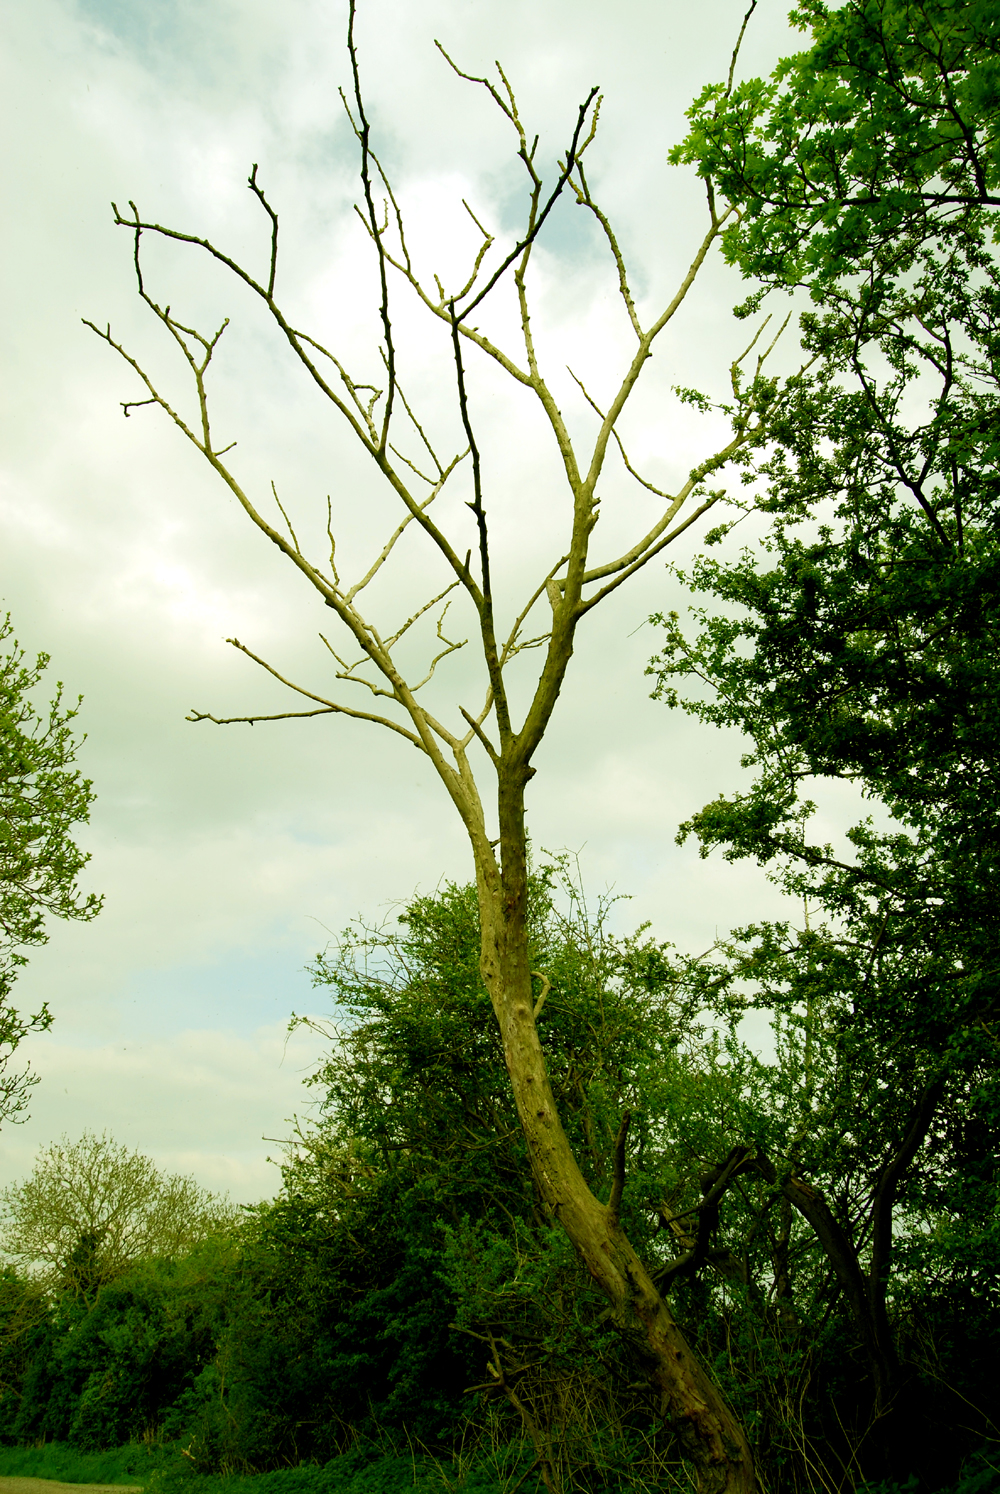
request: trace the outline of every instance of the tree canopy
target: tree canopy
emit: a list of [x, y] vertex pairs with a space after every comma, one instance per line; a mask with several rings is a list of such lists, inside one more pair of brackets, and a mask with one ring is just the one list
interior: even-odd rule
[[[858, 1195], [802, 1197], [868, 1345], [882, 1434], [919, 1446], [921, 1411], [908, 1397], [884, 1307], [898, 1223], [930, 1207], [925, 1244], [903, 1250], [904, 1269], [927, 1281], [947, 1276], [992, 1300], [999, 1179], [990, 1138], [1000, 1124], [996, 881], [999, 870], [1000, 562], [997, 463], [1000, 278], [996, 256], [1000, 30], [994, 8], [975, 4], [850, 3], [835, 11], [812, 3], [795, 14], [813, 29], [813, 48], [783, 61], [771, 79], [703, 93], [678, 158], [696, 161], [744, 212], [726, 239], [726, 254], [761, 285], [743, 311], [776, 294], [806, 291], [813, 306], [801, 316], [802, 344], [817, 356], [773, 430], [774, 450], [761, 470], [771, 522], [760, 544], [731, 559], [700, 558], [685, 579], [701, 598], [693, 640], [675, 613], [664, 619], [666, 645], [651, 665], [660, 698], [746, 735], [752, 786], [708, 803], [680, 829], [731, 859], [753, 857], [807, 910], [804, 927], [773, 923], [741, 931], [728, 967], [754, 981], [752, 1000], [801, 1025], [807, 1047], [821, 1029], [833, 1043], [826, 1079], [809, 1062], [802, 1104], [843, 1138], [864, 1136], [871, 1183]], [[813, 829], [822, 781], [850, 784], [861, 813], [838, 846]], [[821, 1163], [786, 1141], [785, 1159], [806, 1181], [820, 1181]], [[934, 1168], [914, 1192], [904, 1177], [919, 1154]]]
[[14, 1117], [26, 1107], [31, 1075], [7, 1073], [9, 1056], [28, 1033], [45, 1029], [51, 1020], [46, 1009], [26, 1019], [11, 1004], [12, 987], [18, 972], [27, 962], [25, 950], [47, 942], [46, 917], [89, 921], [100, 911], [101, 897], [80, 890], [79, 877], [90, 858], [73, 839], [76, 827], [87, 822], [94, 795], [91, 784], [74, 765], [78, 744], [71, 725], [80, 708], [64, 706], [61, 683], [46, 712], [38, 709], [33, 696], [50, 661], [42, 654], [29, 666], [14, 637], [9, 614], [0, 619], [0, 1118]]
[[64, 1138], [41, 1149], [29, 1178], [3, 1190], [0, 1247], [9, 1259], [34, 1272], [45, 1282], [86, 1297], [120, 1274], [135, 1260], [153, 1256], [177, 1258], [213, 1232], [233, 1223], [238, 1212], [225, 1200], [199, 1188], [194, 1179], [161, 1173], [149, 1157], [115, 1143], [109, 1135], [86, 1132], [76, 1143]]
[[770, 78], [708, 85], [690, 109], [691, 130], [671, 159], [693, 163], [742, 212], [726, 231], [726, 253], [748, 273], [782, 285], [807, 284], [819, 293], [876, 265], [898, 272], [911, 266], [928, 237], [963, 238], [972, 223], [991, 221], [1000, 205], [1000, 26], [990, 0], [854, 0], [835, 8], [820, 0], [806, 0], [789, 14], [793, 25], [812, 32], [812, 47], [781, 60]]
[[[750, 792], [714, 802], [689, 821], [704, 845], [790, 867], [788, 887], [867, 924], [866, 942], [884, 957], [898, 932], [915, 958], [918, 945], [936, 1000], [903, 1008], [940, 1014], [939, 1044], [960, 1032], [968, 1043], [996, 1009], [997, 754], [1000, 617], [997, 450], [1000, 275], [992, 246], [994, 170], [1000, 99], [986, 84], [997, 76], [995, 17], [984, 6], [849, 5], [835, 12], [808, 8], [816, 39], [812, 51], [784, 61], [770, 84], [742, 84], [715, 116], [702, 96], [682, 155], [696, 155], [747, 211], [726, 252], [772, 290], [805, 285], [818, 309], [803, 316], [803, 340], [824, 362], [799, 380], [763, 471], [773, 521], [761, 547], [732, 561], [700, 560], [689, 577], [693, 588], [728, 603], [726, 615], [701, 614], [704, 629], [693, 646], [670, 618], [665, 651], [655, 663], [659, 694], [676, 704], [675, 679], [701, 677], [714, 695], [686, 705], [706, 720], [741, 727], [754, 745], [745, 762], [759, 774]], [[861, 822], [851, 832], [848, 859], [808, 840], [809, 784], [827, 777], [848, 780], [890, 812], [889, 828]], [[842, 135], [868, 125], [886, 138], [879, 160], [847, 152]], [[884, 203], [906, 204], [891, 233], [881, 230]], [[808, 254], [787, 237], [792, 216], [810, 242]], [[934, 131], [934, 150], [911, 137], [923, 125]], [[939, 110], [923, 109], [924, 87], [938, 90]], [[850, 254], [837, 237], [843, 221], [853, 225]], [[797, 135], [788, 123], [801, 103]]]

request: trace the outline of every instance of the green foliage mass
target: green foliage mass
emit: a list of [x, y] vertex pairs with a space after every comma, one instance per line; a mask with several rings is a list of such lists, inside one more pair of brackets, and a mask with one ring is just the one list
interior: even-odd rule
[[46, 1008], [26, 1018], [11, 1003], [11, 991], [18, 972], [27, 963], [25, 949], [46, 943], [46, 916], [89, 921], [100, 911], [101, 897], [81, 892], [77, 880], [90, 858], [73, 840], [74, 827], [87, 822], [94, 797], [91, 784], [74, 765], [77, 748], [71, 725], [80, 707], [64, 707], [61, 683], [45, 713], [38, 712], [32, 697], [50, 661], [47, 655], [39, 654], [34, 665], [28, 666], [13, 634], [9, 614], [0, 618], [0, 1119], [17, 1116], [24, 1111], [33, 1079], [30, 1074], [7, 1071], [11, 1055], [27, 1034], [48, 1029], [52, 1020]]
[[27, 1345], [9, 1339], [7, 1353], [25, 1353], [29, 1364], [18, 1394], [7, 1392], [1, 1403], [6, 1438], [18, 1441], [65, 1440], [84, 1450], [112, 1448], [145, 1432], [194, 1380], [202, 1366], [213, 1361], [220, 1326], [232, 1307], [237, 1258], [235, 1244], [224, 1237], [206, 1242], [178, 1261], [154, 1258], [135, 1264], [127, 1274], [107, 1284], [89, 1301], [67, 1290], [55, 1298], [35, 1298], [35, 1320], [27, 1329]]
[[[800, 317], [802, 343], [813, 360], [773, 430], [774, 448], [758, 469], [772, 521], [759, 545], [734, 558], [701, 559], [685, 579], [709, 603], [693, 610], [700, 630], [688, 639], [676, 614], [661, 619], [666, 643], [651, 666], [659, 697], [749, 741], [750, 789], [718, 797], [689, 819], [703, 853], [755, 859], [804, 911], [802, 928], [776, 922], [739, 931], [718, 953], [719, 978], [744, 985], [749, 1003], [772, 1013], [780, 1051], [798, 1060], [800, 1080], [777, 1113], [772, 1078], [767, 1136], [785, 1197], [811, 1222], [847, 1303], [880, 1411], [872, 1436], [888, 1469], [909, 1457], [922, 1478], [944, 1476], [936, 1457], [955, 1437], [912, 1372], [918, 1341], [928, 1331], [954, 1344], [936, 1364], [945, 1381], [971, 1345], [996, 1339], [1000, 1200], [995, 1138], [1000, 1125], [996, 884], [1000, 872], [1000, 29], [995, 6], [960, 0], [853, 0], [835, 10], [813, 0], [792, 15], [814, 45], [780, 64], [771, 79], [704, 91], [690, 113], [691, 133], [674, 158], [690, 161], [741, 210], [727, 238], [727, 257], [760, 287], [740, 309], [754, 315], [767, 296], [807, 291], [812, 307]], [[860, 817], [833, 845], [830, 802], [851, 802]], [[824, 785], [838, 785], [838, 801], [827, 796], [822, 834], [815, 818]]]
[[89, 919], [100, 910], [100, 898], [80, 892], [76, 881], [90, 858], [74, 842], [70, 833], [77, 824], [86, 823], [94, 796], [90, 784], [73, 765], [77, 746], [70, 727], [78, 708], [63, 708], [61, 684], [45, 716], [38, 713], [31, 696], [48, 666], [49, 656], [40, 653], [34, 666], [27, 666], [12, 632], [9, 614], [0, 623], [0, 896], [0, 994], [6, 997], [15, 969], [25, 962], [20, 948], [45, 942], [44, 915]]
[[38, 1280], [87, 1299], [125, 1270], [134, 1260], [158, 1256], [176, 1256], [235, 1221], [238, 1213], [228, 1202], [199, 1188], [191, 1178], [161, 1174], [149, 1157], [116, 1144], [106, 1133], [101, 1136], [86, 1132], [75, 1144], [65, 1138], [40, 1150], [29, 1178], [0, 1192], [0, 1249]]
[[812, 48], [781, 60], [770, 78], [707, 86], [689, 111], [691, 133], [672, 153], [672, 160], [692, 163], [746, 214], [727, 236], [727, 253], [749, 273], [784, 284], [806, 283], [819, 289], [861, 274], [874, 261], [895, 270], [908, 265], [928, 234], [963, 237], [968, 226], [990, 218], [1000, 203], [1000, 26], [991, 0], [850, 0], [836, 8], [818, 0], [806, 0], [790, 13], [792, 24], [813, 34]]
[[[88, 1296], [7, 1276], [1, 1285], [0, 1436], [12, 1446], [51, 1441], [96, 1456], [131, 1437], [148, 1485], [257, 1474], [310, 1489], [386, 1489], [444, 1476], [453, 1488], [541, 1488], [541, 1469], [558, 1489], [625, 1491], [686, 1485], [673, 1433], [651, 1402], [640, 1347], [627, 1323], [618, 1322], [529, 1186], [477, 966], [478, 932], [473, 889], [449, 886], [406, 907], [398, 924], [351, 930], [313, 971], [336, 1002], [328, 1055], [313, 1079], [320, 1106], [288, 1146], [280, 1196], [178, 1258], [143, 1259]], [[857, 1243], [858, 1270], [871, 1264], [861, 1216], [871, 1201], [872, 1165], [906, 1123], [907, 1099], [859, 1049], [845, 1056], [829, 977], [775, 995], [773, 1057], [762, 1059], [738, 1035], [752, 981], [720, 956], [690, 962], [641, 931], [629, 938], [610, 934], [607, 905], [589, 915], [564, 865], [534, 878], [532, 941], [540, 1024], [560, 1103], [595, 1189], [609, 1189], [622, 1109], [635, 1115], [623, 1204], [628, 1230], [751, 1433], [762, 1474], [773, 1488], [810, 1488], [810, 1468], [847, 1480], [886, 1477], [885, 1462], [868, 1456], [872, 1383], [863, 1333], [817, 1233], [786, 1193], [792, 1178], [806, 1178]], [[946, 1488], [975, 1450], [984, 1419], [980, 1395], [997, 1351], [989, 1256], [972, 1202], [954, 1207], [944, 1228], [934, 1189], [950, 1163], [935, 1134], [910, 1159], [899, 1197], [884, 1305], [895, 1347], [935, 1436], [961, 1416], [966, 1433], [950, 1432], [926, 1486]]]

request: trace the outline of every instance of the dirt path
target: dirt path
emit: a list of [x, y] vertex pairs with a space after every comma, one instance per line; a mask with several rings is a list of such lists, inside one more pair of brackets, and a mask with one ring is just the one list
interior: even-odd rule
[[49, 1479], [21, 1477], [0, 1477], [0, 1494], [81, 1494], [81, 1491], [88, 1490], [93, 1494], [143, 1494], [142, 1486], [131, 1486], [100, 1484], [81, 1484], [67, 1483]]

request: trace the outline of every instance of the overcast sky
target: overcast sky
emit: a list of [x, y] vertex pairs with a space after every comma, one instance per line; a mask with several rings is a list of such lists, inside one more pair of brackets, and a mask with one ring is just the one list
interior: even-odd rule
[[[344, 0], [35, 0], [6, 7], [1, 102], [6, 114], [0, 597], [26, 650], [51, 653], [50, 678], [83, 695], [81, 764], [96, 786], [86, 883], [107, 898], [96, 923], [54, 927], [17, 986], [24, 1008], [48, 1000], [56, 1026], [23, 1047], [40, 1077], [28, 1123], [0, 1134], [0, 1184], [25, 1175], [40, 1144], [100, 1129], [242, 1202], [273, 1194], [278, 1176], [265, 1158], [297, 1109], [316, 1044], [284, 1036], [290, 1012], [325, 1011], [303, 967], [352, 916], [384, 917], [401, 899], [471, 873], [469, 850], [447, 796], [414, 750], [386, 733], [340, 718], [223, 728], [184, 721], [191, 706], [222, 715], [286, 708], [275, 685], [223, 641], [233, 635], [315, 689], [331, 688], [331, 661], [317, 638], [332, 618], [160, 412], [142, 408], [123, 420], [121, 402], [142, 396], [135, 375], [80, 322], [86, 316], [127, 344], [186, 411], [192, 403], [177, 356], [135, 295], [129, 235], [113, 225], [110, 201], [215, 241], [263, 272], [267, 224], [245, 185], [252, 161], [282, 218], [281, 294], [293, 317], [364, 376], [377, 377], [378, 332], [370, 255], [355, 215], [357, 151], [337, 95], [348, 82]], [[588, 174], [630, 260], [643, 315], [668, 301], [704, 230], [704, 198], [692, 175], [665, 164], [694, 93], [726, 73], [745, 0], [503, 0], [360, 0], [359, 49], [376, 146], [393, 175], [421, 268], [454, 284], [476, 243], [460, 199], [508, 243], [524, 203], [512, 132], [483, 91], [451, 74], [433, 39], [474, 75], [502, 61], [547, 174], [566, 146], [578, 105], [595, 83], [606, 96]], [[631, 894], [619, 918], [691, 949], [773, 904], [761, 875], [674, 846], [677, 823], [738, 780], [739, 746], [650, 701], [644, 667], [657, 642], [646, 615], [687, 601], [659, 560], [586, 622], [528, 800], [535, 846], [579, 850], [587, 889]], [[327, 492], [346, 572], [377, 552], [392, 512], [349, 437], [285, 355], [247, 293], [197, 254], [149, 249], [150, 293], [204, 328], [230, 317], [213, 386], [218, 431], [236, 442], [235, 470], [263, 506], [272, 478], [305, 544], [321, 549]], [[631, 352], [613, 269], [585, 214], [567, 204], [554, 217], [534, 272], [536, 330], [551, 383], [581, 443], [593, 423], [564, 366], [606, 397]], [[497, 543], [498, 584], [509, 614], [549, 566], [567, 491], [536, 409], [478, 359], [468, 371]], [[747, 332], [729, 316], [741, 283], [715, 261], [647, 369], [646, 387], [623, 425], [631, 458], [655, 484], [672, 490], [719, 432], [671, 398], [674, 383], [725, 393], [725, 371]], [[393, 291], [406, 391], [448, 449], [458, 444], [446, 343], [398, 285]], [[642, 531], [653, 503], [613, 464], [604, 485], [598, 552]], [[434, 586], [440, 570], [416, 541], [371, 604], [386, 629]], [[742, 72], [761, 73], [796, 44], [778, 0], [762, 0], [743, 47]], [[475, 702], [475, 671], [461, 654], [442, 665], [435, 700], [444, 713]], [[514, 331], [502, 292], [489, 326], [509, 342]], [[446, 517], [467, 536], [460, 483]]]

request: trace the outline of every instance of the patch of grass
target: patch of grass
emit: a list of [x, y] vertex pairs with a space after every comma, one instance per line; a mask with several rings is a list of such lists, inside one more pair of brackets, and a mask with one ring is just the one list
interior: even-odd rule
[[[517, 1477], [499, 1477], [495, 1461], [450, 1467], [445, 1463], [415, 1455], [396, 1453], [374, 1444], [362, 1444], [321, 1466], [306, 1464], [251, 1476], [199, 1474], [181, 1454], [179, 1444], [156, 1446], [133, 1444], [105, 1452], [86, 1453], [61, 1442], [34, 1447], [0, 1447], [0, 1476], [53, 1479], [68, 1483], [139, 1484], [151, 1494], [505, 1494]], [[520, 1494], [535, 1494], [542, 1486], [530, 1476], [520, 1484]]]
[[170, 1465], [154, 1471], [146, 1486], [149, 1494], [505, 1494], [514, 1485], [519, 1485], [521, 1494], [545, 1494], [541, 1484], [534, 1479], [498, 1478], [495, 1464], [480, 1463], [462, 1467], [415, 1455], [390, 1452], [373, 1445], [361, 1445], [321, 1466], [305, 1465], [249, 1476], [198, 1475]]
[[143, 1483], [153, 1467], [155, 1455], [166, 1449], [148, 1450], [138, 1444], [101, 1452], [86, 1452], [64, 1443], [53, 1442], [37, 1446], [16, 1447], [0, 1446], [0, 1476], [42, 1478], [71, 1483], [95, 1483], [133, 1485]]

